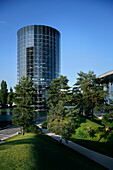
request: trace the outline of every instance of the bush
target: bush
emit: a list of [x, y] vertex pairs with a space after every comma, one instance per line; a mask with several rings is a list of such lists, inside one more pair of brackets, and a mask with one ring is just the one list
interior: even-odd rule
[[87, 138], [87, 136], [83, 130], [82, 132], [79, 128], [79, 130], [77, 130], [76, 135], [78, 137], [83, 138]]
[[111, 132], [107, 132], [109, 133], [107, 137], [107, 142], [109, 143], [113, 143], [113, 129]]
[[30, 133], [32, 133], [41, 134], [42, 132], [40, 128], [34, 124], [30, 125], [30, 126], [25, 128], [25, 132]]
[[98, 136], [98, 132], [97, 131], [98, 127], [92, 127], [94, 126], [87, 124], [89, 123], [82, 123], [80, 127], [76, 130], [76, 136], [82, 138], [93, 138]]
[[47, 121], [43, 122], [42, 121], [41, 127], [47, 129]]

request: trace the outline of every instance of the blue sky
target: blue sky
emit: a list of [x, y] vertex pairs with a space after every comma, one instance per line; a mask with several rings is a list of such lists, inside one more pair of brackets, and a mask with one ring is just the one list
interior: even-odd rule
[[61, 34], [61, 74], [68, 76], [70, 87], [76, 82], [77, 72], [83, 71], [88, 72], [89, 70], [93, 70], [97, 76], [103, 73], [108, 71], [113, 70], [113, 0], [0, 0], [0, 84], [3, 79], [7, 82], [8, 88], [16, 86], [17, 80], [17, 30], [24, 26], [36, 24], [46, 25], [51, 26], [59, 30]]

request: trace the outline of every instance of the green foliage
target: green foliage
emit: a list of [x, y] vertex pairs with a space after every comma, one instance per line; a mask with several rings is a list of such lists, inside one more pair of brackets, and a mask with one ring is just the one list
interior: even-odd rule
[[61, 141], [62, 139], [62, 137], [67, 141], [71, 136], [74, 132], [75, 134], [75, 115], [78, 114], [78, 110], [77, 108], [73, 109], [75, 108], [66, 109], [66, 108], [63, 104], [63, 102], [59, 103], [58, 102], [57, 106], [50, 110], [47, 120], [47, 126], [48, 130], [49, 130], [61, 136]]
[[25, 106], [29, 106], [35, 103], [35, 95], [36, 89], [29, 77], [25, 77], [23, 76], [20, 81], [15, 87], [15, 98], [14, 100], [18, 107], [19, 106], [23, 106], [21, 107]]
[[10, 106], [11, 108], [14, 100], [14, 95], [13, 90], [14, 89], [10, 88], [10, 92], [9, 92], [7, 100], [8, 104], [10, 104]]
[[105, 109], [109, 111], [110, 112], [106, 114], [103, 116], [102, 123], [106, 126], [110, 126], [108, 127], [113, 128], [113, 102], [110, 98], [109, 100], [109, 105], [107, 105], [106, 104]]
[[[86, 117], [80, 116], [80, 122], [79, 120], [80, 124], [79, 127], [74, 130], [76, 130], [75, 134], [72, 135], [71, 140], [75, 142], [76, 143], [80, 144], [80, 145], [95, 151], [112, 157], [113, 155], [113, 131], [105, 131], [105, 127], [94, 122], [85, 118]], [[81, 119], [82, 117], [84, 118], [82, 119]]]
[[74, 88], [73, 89], [75, 96], [76, 99], [79, 106], [81, 110], [81, 114], [82, 113], [85, 111], [86, 114], [89, 115], [89, 113], [92, 113], [92, 118], [93, 116], [93, 111], [95, 107], [102, 107], [104, 104], [106, 98], [107, 92], [102, 90], [104, 85], [102, 85], [102, 81], [101, 80], [96, 78], [96, 76], [93, 71], [89, 71], [88, 73], [85, 73], [81, 71], [79, 74], [78, 72], [79, 78], [77, 78], [77, 83], [76, 83]]
[[[87, 119], [84, 118], [84, 119], [83, 118], [80, 122], [80, 124], [78, 128], [76, 128], [76, 132], [75, 135], [72, 136], [75, 136], [78, 140], [78, 138], [83, 139], [98, 141], [102, 139], [103, 138], [105, 139], [106, 138], [105, 135], [105, 131], [104, 127]], [[78, 120], [80, 116], [81, 119], [81, 117], [80, 115], [78, 118]], [[84, 120], [85, 119], [87, 121], [84, 121]]]
[[56, 79], [54, 79], [51, 83], [49, 87], [48, 93], [49, 95], [48, 94], [48, 99], [47, 103], [49, 108], [50, 108], [57, 105], [60, 100], [64, 100], [62, 101], [66, 103], [64, 104], [68, 103], [70, 95], [70, 89], [69, 91], [70, 87], [68, 85], [68, 80], [66, 76], [62, 76], [61, 74], [60, 78]]
[[3, 80], [2, 80], [1, 84], [0, 97], [1, 103], [3, 108], [4, 107], [5, 107], [7, 103], [8, 91], [6, 82]]
[[95, 135], [94, 134], [93, 132], [95, 130], [88, 124], [86, 123], [82, 123], [80, 127], [76, 130], [76, 136], [82, 138], [89, 138]]
[[47, 129], [47, 121], [41, 123], [41, 127]]
[[[70, 106], [70, 104], [73, 99], [72, 93], [70, 92], [70, 88], [68, 85], [68, 80], [66, 76], [60, 76], [60, 78], [56, 79], [53, 80], [50, 85], [48, 92], [49, 93], [48, 97], [48, 101], [47, 103], [49, 108], [50, 108], [47, 121], [47, 126], [48, 130], [49, 130], [56, 133], [57, 134], [59, 134], [61, 138], [60, 138], [61, 140], [60, 141], [62, 142], [62, 137], [66, 139], [66, 142], [70, 137], [73, 132], [74, 134], [75, 129], [74, 118], [74, 112], [75, 110], [71, 108], [70, 109], [66, 109], [67, 106]], [[77, 113], [77, 108], [76, 111]]]
[[111, 132], [105, 132], [108, 134], [107, 137], [107, 142], [111, 144], [113, 144], [113, 130], [109, 131]]
[[25, 127], [25, 132], [30, 133], [41, 134], [42, 132], [40, 128], [34, 124], [29, 125], [31, 126]]
[[71, 170], [80, 169], [85, 169], [89, 170], [90, 169], [94, 169], [99, 170], [104, 168], [100, 166], [100, 165], [92, 161], [78, 153], [69, 148], [58, 144], [60, 143], [51, 138], [43, 134], [39, 135], [28, 133], [27, 132], [25, 136], [18, 135], [12, 138], [8, 139], [5, 143], [0, 145], [0, 169], [3, 170], [31, 170], [56, 170], [60, 169], [64, 170], [69, 170], [71, 166]]
[[36, 91], [35, 87], [34, 87], [32, 82], [29, 77], [22, 77], [19, 83], [15, 87], [15, 93], [14, 102], [16, 103], [17, 107], [13, 110], [13, 114], [15, 115], [12, 119], [12, 123], [15, 125], [22, 126], [22, 129], [25, 130], [25, 128], [30, 126], [34, 123], [33, 121], [34, 111], [32, 107], [30, 106], [34, 104], [35, 104], [35, 97]]

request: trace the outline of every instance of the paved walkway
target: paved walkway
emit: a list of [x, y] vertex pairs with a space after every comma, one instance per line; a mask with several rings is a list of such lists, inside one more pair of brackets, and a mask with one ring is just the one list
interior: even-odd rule
[[[104, 155], [88, 149], [77, 144], [71, 141], [68, 142], [68, 144], [66, 143], [64, 139], [63, 139], [62, 143], [72, 149], [78, 152], [94, 161], [102, 165], [108, 169], [113, 170], [113, 158], [109, 157]], [[43, 133], [44, 133], [49, 136], [58, 141], [60, 141], [60, 139], [59, 135], [57, 135], [48, 131], [45, 129], [41, 128], [41, 127], [39, 124], [38, 126], [42, 129]]]
[[13, 137], [13, 136], [17, 135], [20, 130], [20, 128], [18, 127], [13, 126], [11, 127], [6, 129], [0, 130], [0, 140], [3, 141], [9, 138], [9, 137]]
[[[0, 143], [6, 142], [4, 141], [9, 138], [17, 135], [18, 133], [19, 131], [20, 133], [20, 127], [14, 126], [10, 126], [10, 127], [2, 129], [0, 129]], [[37, 124], [40, 124], [44, 121], [46, 121], [46, 117], [48, 116], [43, 116], [45, 117], [38, 118], [36, 121]]]
[[[102, 165], [108, 169], [113, 170], [113, 158], [109, 157], [99, 153], [93, 151], [79, 145], [71, 141], [68, 142], [68, 144], [66, 143], [64, 139], [63, 139], [62, 143], [72, 149], [78, 152], [94, 161]], [[8, 139], [10, 137], [17, 135], [20, 130], [20, 128], [18, 127], [10, 127], [10, 128], [2, 130], [0, 130], [0, 137], [1, 141], [0, 143], [4, 142], [4, 140]], [[45, 129], [41, 128], [40, 124], [38, 123], [40, 123], [45, 120], [40, 119], [42, 120], [38, 120], [37, 123], [37, 125], [42, 129], [43, 133], [44, 133], [49, 136], [58, 141], [60, 141], [60, 136], [50, 132]]]

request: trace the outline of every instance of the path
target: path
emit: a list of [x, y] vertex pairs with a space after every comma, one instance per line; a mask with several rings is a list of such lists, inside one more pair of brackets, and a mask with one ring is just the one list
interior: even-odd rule
[[20, 130], [20, 128], [15, 126], [13, 126], [11, 127], [6, 129], [0, 130], [0, 140], [2, 141], [8, 139], [10, 137], [17, 135]]
[[[113, 158], [112, 158], [108, 156], [106, 156], [102, 154], [96, 152], [88, 149], [77, 144], [71, 141], [67, 142], [69, 143], [67, 144], [64, 139], [62, 143], [72, 149], [78, 152], [92, 160], [102, 165], [108, 169], [113, 170]], [[47, 130], [40, 127], [40, 125], [37, 125], [42, 129], [43, 133], [44, 133], [49, 136], [58, 141], [60, 141], [60, 139], [59, 135], [57, 135], [48, 131]]]
[[[3, 143], [3, 141], [18, 134], [19, 131], [20, 133], [20, 127], [15, 126], [11, 126], [11, 127], [4, 129], [1, 130], [0, 128], [0, 143]], [[46, 116], [41, 118], [40, 118], [36, 120], [36, 123], [39, 124], [46, 120]]]
[[[109, 157], [99, 153], [93, 151], [79, 145], [73, 142], [69, 141], [68, 143], [68, 145], [65, 141], [64, 139], [62, 143], [72, 149], [78, 152], [94, 161], [102, 165], [108, 169], [113, 170], [113, 158]], [[15, 126], [2, 130], [0, 130], [0, 139], [3, 141], [9, 138], [10, 137], [17, 135], [20, 130], [20, 128], [18, 127], [14, 127]], [[42, 118], [38, 120], [37, 121], [37, 125], [42, 129], [43, 133], [44, 133], [49, 136], [58, 141], [60, 141], [60, 139], [59, 135], [57, 135], [48, 131], [47, 130], [40, 127], [40, 123], [44, 121], [47, 118]]]

